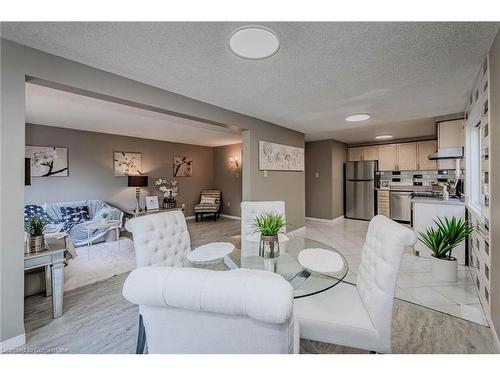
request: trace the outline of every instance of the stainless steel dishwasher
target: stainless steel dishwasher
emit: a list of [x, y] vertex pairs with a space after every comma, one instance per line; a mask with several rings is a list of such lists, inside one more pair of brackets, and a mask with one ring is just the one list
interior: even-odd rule
[[411, 220], [411, 199], [410, 195], [413, 193], [410, 191], [390, 191], [390, 218], [397, 221], [410, 222]]

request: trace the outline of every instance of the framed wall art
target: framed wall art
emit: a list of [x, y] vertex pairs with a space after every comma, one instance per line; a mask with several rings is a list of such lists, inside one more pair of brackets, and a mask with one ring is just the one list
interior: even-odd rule
[[25, 157], [31, 159], [31, 177], [64, 177], [68, 176], [68, 153], [67, 148], [51, 146], [26, 146], [25, 151]]
[[304, 150], [303, 148], [274, 143], [265, 141], [259, 141], [259, 170], [291, 171], [304, 171]]
[[174, 177], [191, 177], [192, 175], [193, 161], [191, 158], [187, 157], [175, 156], [174, 159], [173, 173]]
[[115, 151], [113, 155], [114, 173], [115, 176], [119, 176], [138, 175], [142, 173], [142, 153], [136, 152], [131, 152]]

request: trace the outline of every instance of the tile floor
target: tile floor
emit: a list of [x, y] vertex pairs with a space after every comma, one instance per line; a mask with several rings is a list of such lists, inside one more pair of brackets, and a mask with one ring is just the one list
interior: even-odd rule
[[[416, 256], [408, 250], [403, 256], [396, 291], [396, 297], [420, 305], [477, 323], [487, 325], [486, 319], [470, 273], [467, 266], [459, 266], [459, 273], [457, 282], [453, 283], [437, 280], [430, 275], [430, 260]], [[319, 241], [334, 247], [344, 254], [349, 263], [349, 272], [345, 280], [355, 283], [357, 270], [361, 259], [361, 250], [368, 226], [368, 222], [356, 220], [344, 219], [335, 223], [326, 223], [309, 220], [306, 221], [306, 230], [304, 236]]]

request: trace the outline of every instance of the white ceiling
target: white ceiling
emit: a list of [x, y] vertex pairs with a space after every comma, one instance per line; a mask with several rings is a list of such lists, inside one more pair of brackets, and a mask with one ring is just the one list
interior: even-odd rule
[[241, 142], [241, 133], [220, 127], [137, 108], [45, 87], [26, 83], [26, 122], [36, 124], [113, 134], [183, 143], [213, 147], [237, 143]]
[[[268, 60], [242, 60], [228, 50], [228, 39], [233, 31], [245, 24], [217, 22], [205, 23], [180, 22], [175, 23], [2, 23], [2, 37], [158, 87], [265, 120], [306, 133], [308, 139], [335, 137], [346, 132], [339, 129], [412, 121], [463, 111], [466, 95], [498, 29], [499, 23], [418, 23], [337, 23], [333, 22], [315, 23], [258, 23], [273, 30], [281, 40], [280, 50]], [[357, 125], [344, 122], [344, 115], [354, 112], [371, 112], [372, 119]], [[357, 128], [350, 138], [356, 140]]]
[[306, 137], [308, 141], [312, 141], [326, 139], [334, 139], [348, 144], [365, 143], [371, 143], [376, 142], [375, 135], [388, 134], [394, 135], [392, 139], [407, 139], [425, 137], [436, 137], [436, 124], [434, 118], [426, 118], [424, 119], [412, 120], [373, 125], [367, 125], [363, 122], [339, 129], [323, 132], [318, 132]]

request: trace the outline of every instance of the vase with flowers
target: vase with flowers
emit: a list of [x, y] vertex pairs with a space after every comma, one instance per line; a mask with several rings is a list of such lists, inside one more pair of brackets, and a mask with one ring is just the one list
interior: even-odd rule
[[178, 195], [178, 181], [174, 180], [169, 180], [160, 178], [154, 182], [155, 186], [162, 192], [163, 198], [163, 207], [166, 209], [171, 209], [176, 207], [176, 198]]

